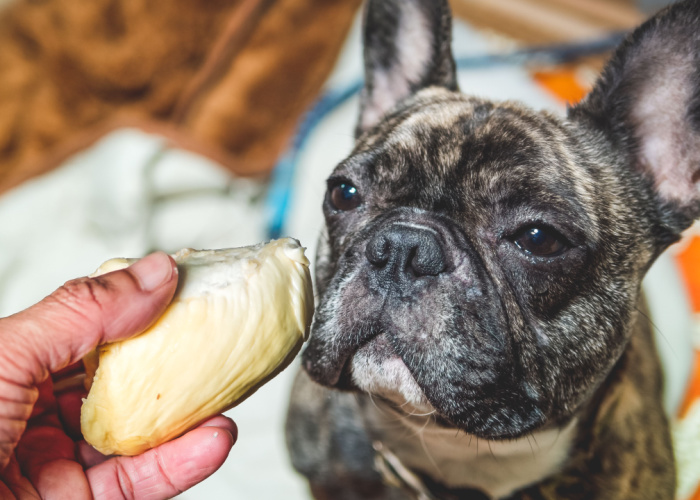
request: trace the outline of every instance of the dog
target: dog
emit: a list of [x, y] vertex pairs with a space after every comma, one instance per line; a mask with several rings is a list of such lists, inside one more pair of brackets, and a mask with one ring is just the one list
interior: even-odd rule
[[358, 499], [665, 500], [674, 498], [675, 470], [668, 422], [661, 404], [662, 375], [641, 293], [642, 278], [653, 262], [700, 214], [700, 1], [682, 1], [662, 11], [628, 36], [614, 54], [591, 93], [561, 117], [510, 102], [497, 103], [459, 93], [451, 48], [451, 13], [445, 0], [369, 0], [364, 16], [365, 78], [354, 150], [331, 174], [323, 207], [326, 225], [319, 243], [316, 271], [318, 302], [310, 337], [294, 385], [287, 418], [287, 441], [294, 467], [307, 478], [315, 499]]

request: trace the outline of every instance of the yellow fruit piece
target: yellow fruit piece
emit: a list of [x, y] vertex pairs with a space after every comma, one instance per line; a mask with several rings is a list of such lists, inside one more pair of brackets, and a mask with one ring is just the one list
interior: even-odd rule
[[[173, 255], [179, 270], [178, 290], [173, 301], [155, 324], [137, 337], [98, 347], [99, 361], [88, 396], [81, 409], [81, 428], [85, 440], [103, 454], [135, 455], [175, 438], [207, 418], [233, 407], [278, 373], [292, 361], [307, 336], [313, 312], [313, 296], [308, 262], [303, 249], [296, 240], [287, 238], [253, 246], [233, 249], [199, 251], [184, 249]], [[133, 263], [136, 259], [112, 259], [101, 266], [93, 276], [121, 269]], [[89, 378], [91, 361], [85, 359]]]

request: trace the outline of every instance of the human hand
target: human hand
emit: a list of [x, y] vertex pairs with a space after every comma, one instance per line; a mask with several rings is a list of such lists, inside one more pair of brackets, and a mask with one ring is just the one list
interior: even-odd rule
[[81, 278], [67, 283], [35, 306], [0, 321], [0, 499], [50, 498], [54, 499], [111, 498], [169, 498], [205, 479], [223, 464], [237, 436], [236, 424], [224, 416], [215, 417], [177, 439], [134, 457], [105, 457], [81, 440], [79, 414], [84, 390], [75, 389], [54, 394], [54, 379], [75, 373], [83, 356], [100, 344], [126, 338], [141, 332], [160, 316], [173, 296], [177, 283], [177, 269], [172, 258], [158, 251], [126, 269], [93, 278]]

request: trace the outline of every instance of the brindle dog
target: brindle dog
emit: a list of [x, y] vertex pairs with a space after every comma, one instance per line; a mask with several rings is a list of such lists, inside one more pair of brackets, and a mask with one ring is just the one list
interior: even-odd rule
[[562, 118], [510, 102], [498, 103], [459, 94], [451, 50], [451, 18], [446, 0], [370, 0], [365, 15], [366, 85], [362, 94], [356, 148], [331, 174], [323, 208], [327, 222], [317, 260], [318, 308], [289, 409], [288, 440], [294, 466], [308, 478], [317, 499], [643, 499], [666, 500], [674, 497], [675, 472], [667, 419], [661, 405], [662, 376], [648, 322], [640, 308], [642, 279], [652, 263], [700, 214], [700, 1], [683, 1], [665, 10], [632, 33], [617, 50], [591, 94]]

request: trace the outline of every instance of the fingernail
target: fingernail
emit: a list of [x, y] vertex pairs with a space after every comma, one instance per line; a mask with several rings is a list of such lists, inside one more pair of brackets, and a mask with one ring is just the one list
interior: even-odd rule
[[176, 270], [167, 254], [159, 251], [149, 255], [141, 259], [128, 268], [138, 280], [143, 291], [150, 292], [155, 290], [170, 280]]
[[235, 445], [236, 440], [236, 436], [235, 436], [229, 431], [225, 429], [221, 429], [219, 430], [214, 432], [212, 436], [213, 438], [217, 438], [220, 436], [226, 436], [230, 442], [231, 446]]

